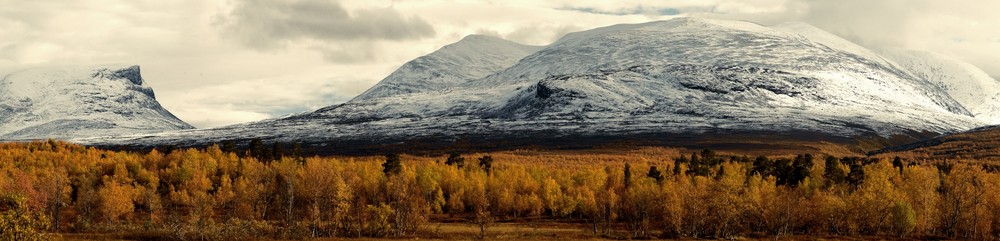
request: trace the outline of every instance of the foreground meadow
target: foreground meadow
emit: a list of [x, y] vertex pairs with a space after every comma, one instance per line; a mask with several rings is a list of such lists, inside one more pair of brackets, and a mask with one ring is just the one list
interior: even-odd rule
[[228, 152], [216, 147], [140, 153], [107, 151], [54, 141], [0, 144], [0, 240], [66, 239], [71, 240], [196, 240], [301, 239], [336, 240], [341, 238], [468, 239], [738, 239], [759, 240], [960, 239], [992, 240], [1000, 238], [1000, 180], [996, 165], [974, 161], [915, 160], [818, 155], [750, 156], [666, 148], [627, 148], [579, 151], [514, 151], [426, 156], [393, 155], [362, 157], [302, 157], [297, 150], [262, 149]]

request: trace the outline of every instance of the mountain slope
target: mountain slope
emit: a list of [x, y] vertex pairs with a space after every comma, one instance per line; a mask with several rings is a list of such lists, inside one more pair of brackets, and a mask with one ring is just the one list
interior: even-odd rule
[[865, 59], [876, 62], [881, 65], [895, 65], [895, 63], [889, 61], [884, 57], [880, 55], [875, 51], [869, 49], [830, 33], [809, 24], [802, 22], [788, 22], [773, 26], [771, 28], [794, 35], [798, 35], [823, 46], [827, 47], [831, 51], [838, 51], [859, 56]]
[[[418, 77], [384, 81], [365, 94], [346, 103], [321, 109], [315, 112], [286, 118], [206, 130], [174, 132], [154, 135], [87, 139], [82, 142], [109, 145], [126, 143], [199, 145], [228, 140], [259, 138], [276, 141], [312, 143], [321, 146], [336, 143], [364, 144], [450, 142], [466, 139], [517, 142], [561, 141], [540, 144], [557, 145], [597, 138], [627, 140], [648, 138], [684, 141], [701, 136], [738, 136], [745, 138], [777, 136], [805, 139], [827, 137], [843, 141], [862, 136], [889, 136], [955, 132], [983, 125], [959, 102], [935, 85], [871, 51], [807, 26], [766, 27], [748, 22], [679, 18], [670, 20], [638, 24], [622, 24], [569, 34], [556, 42], [524, 56], [508, 67], [467, 76], [483, 76], [477, 79], [451, 78], [447, 81]], [[423, 67], [443, 76], [457, 76], [447, 62], [435, 62]], [[405, 91], [379, 90], [403, 82], [420, 87]]]
[[523, 57], [536, 51], [541, 47], [524, 45], [493, 37], [480, 35], [470, 35], [455, 43], [446, 46], [428, 55], [417, 58], [405, 64], [371, 88], [353, 99], [357, 101], [411, 93], [417, 93], [453, 87], [472, 80], [481, 78], [510, 66]]
[[0, 80], [0, 140], [16, 140], [83, 137], [103, 135], [145, 133], [194, 128], [162, 108], [156, 100], [152, 89], [147, 86], [141, 76], [139, 66], [98, 66], [92, 67], [35, 68], [12, 73]]
[[1000, 82], [974, 66], [946, 56], [929, 52], [898, 49], [881, 49], [879, 52], [902, 66], [916, 77], [928, 80], [935, 86], [945, 91], [953, 98], [964, 106], [978, 119], [991, 124], [1000, 124]]
[[871, 154], [876, 154], [909, 156], [913, 158], [936, 159], [964, 159], [987, 160], [1000, 160], [1000, 126], [988, 126], [962, 132], [940, 136], [929, 139], [903, 145], [889, 147], [881, 150], [875, 151]]

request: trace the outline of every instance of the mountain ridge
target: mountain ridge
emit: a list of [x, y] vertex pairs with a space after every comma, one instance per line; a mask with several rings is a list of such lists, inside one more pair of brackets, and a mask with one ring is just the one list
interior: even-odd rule
[[374, 86], [350, 100], [357, 101], [412, 93], [416, 93], [453, 87], [474, 79], [482, 78], [497, 71], [510, 66], [525, 56], [541, 48], [537, 46], [524, 45], [494, 37], [482, 35], [469, 35], [455, 43], [447, 45], [432, 53], [415, 59], [406, 63]]

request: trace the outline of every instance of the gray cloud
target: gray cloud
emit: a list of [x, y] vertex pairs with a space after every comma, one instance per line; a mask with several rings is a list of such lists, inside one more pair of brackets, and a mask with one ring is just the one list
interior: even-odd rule
[[856, 0], [828, 1], [807, 0], [803, 3], [808, 4], [808, 9], [803, 14], [801, 21], [812, 23], [818, 27], [837, 34], [863, 45], [876, 46], [898, 46], [902, 45], [913, 18], [920, 17], [921, 13], [913, 10], [926, 8], [926, 0], [888, 0], [878, 1]]
[[517, 28], [505, 34], [498, 31], [486, 28], [481, 28], [476, 31], [476, 34], [488, 35], [497, 37], [524, 44], [535, 45], [547, 45], [559, 39], [568, 33], [583, 30], [581, 27], [573, 25], [539, 25], [535, 24]]
[[[538, 26], [530, 26], [518, 29], [508, 34], [507, 37], [512, 40], [526, 43], [543, 44], [557, 40], [568, 33], [584, 30], [578, 26], [568, 25]], [[537, 39], [541, 37], [542, 39]]]
[[[407, 17], [392, 8], [373, 8], [348, 11], [338, 1], [324, 0], [303, 0], [281, 1], [259, 0], [243, 0], [237, 1], [230, 12], [215, 16], [214, 23], [225, 37], [236, 41], [245, 46], [260, 50], [270, 50], [282, 48], [291, 43], [305, 43], [319, 50], [330, 50], [323, 52], [325, 59], [335, 62], [373, 61], [375, 54], [369, 42], [375, 40], [404, 41], [431, 37], [435, 36], [435, 30], [429, 23], [418, 17]], [[359, 43], [366, 43], [366, 48], [352, 48]], [[352, 51], [342, 51], [348, 48]]]
[[373, 43], [360, 41], [362, 42], [342, 42], [336, 45], [328, 45], [324, 46], [320, 45], [310, 48], [321, 53], [325, 61], [332, 63], [351, 63], [371, 61], [378, 59], [379, 56], [374, 51], [376, 47]]

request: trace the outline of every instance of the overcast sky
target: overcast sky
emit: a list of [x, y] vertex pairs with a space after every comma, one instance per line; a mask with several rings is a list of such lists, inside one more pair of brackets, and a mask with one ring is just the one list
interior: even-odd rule
[[676, 0], [648, 1], [614, 0], [506, 0], [498, 1], [421, 0], [80, 0], [0, 0], [0, 75], [28, 67], [115, 63], [142, 65], [142, 75], [154, 89], [160, 102], [180, 118], [200, 128], [246, 122], [312, 110], [345, 101], [362, 92], [407, 61], [426, 54], [470, 34], [488, 34], [527, 44], [546, 45], [566, 33], [620, 23], [636, 23], [686, 16], [746, 20], [768, 25], [789, 21], [803, 21], [861, 44], [872, 47], [896, 47], [933, 51], [972, 63], [993, 76], [1000, 76], [1000, 13], [1000, 1], [864, 0]]

